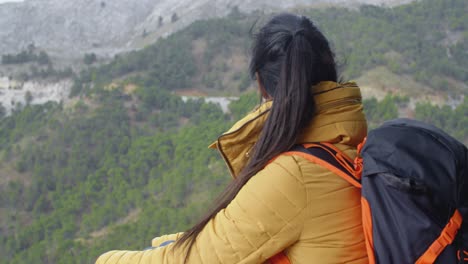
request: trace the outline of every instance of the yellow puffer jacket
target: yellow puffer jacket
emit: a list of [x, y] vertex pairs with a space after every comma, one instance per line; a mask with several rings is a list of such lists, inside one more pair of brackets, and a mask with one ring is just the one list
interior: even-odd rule
[[[318, 165], [312, 163], [301, 157], [291, 156], [280, 156], [269, 164], [246, 184], [231, 203], [207, 224], [198, 237], [190, 254], [189, 263], [221, 263], [225, 264], [238, 263], [264, 263], [275, 254], [284, 250], [292, 264], [330, 264], [345, 263], [360, 264], [368, 263], [361, 222], [360, 191], [338, 176]], [[320, 142], [331, 142], [353, 159], [356, 154], [356, 146], [366, 136], [367, 126], [362, 109], [360, 89], [353, 83], [339, 84], [332, 82], [323, 82], [314, 87], [317, 114], [308, 127], [302, 133], [297, 143]], [[266, 103], [237, 123], [210, 146], [218, 148], [234, 177], [245, 165], [251, 149], [259, 135], [271, 104]], [[180, 247], [176, 248], [171, 244], [167, 246], [144, 251], [111, 251], [99, 257], [96, 264], [114, 264], [119, 263], [144, 264], [182, 263], [186, 253]], [[156, 246], [167, 240], [177, 239], [181, 233], [154, 239], [152, 245]]]

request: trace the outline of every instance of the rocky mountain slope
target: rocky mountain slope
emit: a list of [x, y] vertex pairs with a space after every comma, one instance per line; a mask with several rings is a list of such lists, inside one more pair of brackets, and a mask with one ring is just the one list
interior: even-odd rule
[[118, 52], [123, 43], [131, 36], [135, 27], [141, 23], [142, 19], [150, 15], [152, 10], [155, 5], [155, 1], [151, 0], [125, 1], [126, 0], [114, 1], [81, 0], [75, 1], [49, 0], [30, 0], [20, 3], [8, 3], [0, 5], [0, 37], [2, 41], [0, 45], [1, 53], [17, 52], [24, 48], [31, 43], [52, 53], [57, 53], [61, 55], [71, 55], [92, 50], [97, 52], [108, 51]]
[[140, 0], [136, 1], [118, 0], [76, 0], [72, 1], [56, 0], [27, 0], [23, 2], [0, 3], [0, 54], [19, 52], [33, 42], [38, 47], [61, 57], [80, 57], [87, 52], [93, 52], [102, 55], [113, 55], [124, 50], [129, 50], [141, 47], [188, 25], [196, 20], [227, 15], [234, 7], [238, 7], [241, 11], [250, 12], [257, 10], [266, 11], [282, 10], [287, 8], [300, 7], [328, 4], [345, 5], [350, 6], [362, 3], [380, 5], [401, 4], [412, 0], [290, 0], [286, 1], [278, 0], [162, 0]]

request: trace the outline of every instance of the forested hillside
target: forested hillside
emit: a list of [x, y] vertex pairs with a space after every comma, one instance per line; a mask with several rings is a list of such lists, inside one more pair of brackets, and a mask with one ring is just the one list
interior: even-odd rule
[[[259, 101], [255, 92], [244, 92], [251, 84], [246, 72], [250, 28], [259, 16], [233, 12], [229, 18], [197, 22], [179, 33], [137, 52], [117, 56], [111, 63], [101, 67], [91, 67], [81, 73], [75, 81], [71, 102], [66, 104], [51, 103], [40, 106], [26, 105], [0, 120], [0, 257], [0, 263], [92, 263], [99, 254], [111, 249], [142, 249], [148, 246], [152, 238], [161, 234], [184, 230], [204, 211], [230, 178], [229, 174], [217, 152], [206, 148], [221, 133]], [[414, 108], [407, 107], [411, 102], [409, 95], [429, 92], [458, 95], [467, 93], [467, 14], [468, 3], [464, 0], [428, 0], [390, 9], [367, 6], [357, 10], [336, 9], [300, 10], [315, 21], [332, 39], [338, 58], [344, 61], [343, 74], [345, 78], [356, 78], [379, 66], [399, 75], [412, 78], [427, 90], [406, 91], [410, 86], [401, 87], [381, 100], [369, 99], [364, 100], [366, 114], [372, 127], [401, 114], [401, 109], [407, 109], [409, 115], [438, 125], [459, 139], [468, 142], [468, 96], [458, 106], [436, 106], [423, 102], [417, 103]], [[186, 92], [190, 90], [213, 94], [242, 94], [239, 100], [230, 105], [231, 113], [226, 114], [216, 105], [197, 100], [183, 101], [175, 92]]]
[[[468, 2], [463, 0], [426, 0], [391, 8], [364, 6], [357, 10], [335, 8], [303, 10], [296, 11], [311, 18], [331, 41], [342, 69], [343, 79], [356, 79], [363, 76], [365, 82], [376, 81], [365, 79], [375, 68], [384, 69], [376, 73], [380, 78], [378, 88], [388, 92], [400, 92], [416, 98], [428, 93], [454, 96], [467, 93], [468, 67]], [[74, 94], [89, 87], [89, 83], [106, 83], [114, 78], [129, 75], [143, 75], [149, 83], [157, 83], [169, 90], [193, 89], [206, 92], [236, 95], [251, 84], [246, 73], [251, 36], [255, 29], [269, 18], [269, 15], [252, 14], [245, 15], [233, 9], [231, 15], [224, 19], [216, 19], [196, 22], [182, 31], [142, 50], [125, 55], [118, 56], [106, 67], [92, 68], [82, 73], [75, 86]], [[388, 78], [396, 74], [398, 78]]]

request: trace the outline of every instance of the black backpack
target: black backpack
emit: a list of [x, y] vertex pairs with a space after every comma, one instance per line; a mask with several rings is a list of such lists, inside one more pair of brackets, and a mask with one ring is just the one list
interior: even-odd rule
[[[427, 264], [432, 263], [443, 264], [468, 263], [468, 150], [464, 145], [434, 126], [410, 119], [397, 119], [385, 123], [380, 127], [370, 131], [367, 138], [358, 148], [359, 155], [353, 162], [331, 144], [320, 143], [297, 146], [284, 155], [299, 155], [334, 172], [355, 186], [362, 187], [362, 195], [363, 225], [370, 264]], [[280, 253], [272, 259], [283, 259], [274, 263], [288, 263], [284, 254]]]
[[[464, 145], [434, 126], [410, 119], [398, 119], [384, 123], [380, 128], [370, 131], [357, 163], [363, 162], [362, 177], [363, 220], [370, 261], [378, 264], [397, 263], [462, 263], [467, 260], [468, 240], [468, 151]], [[464, 224], [463, 219], [467, 220]]]

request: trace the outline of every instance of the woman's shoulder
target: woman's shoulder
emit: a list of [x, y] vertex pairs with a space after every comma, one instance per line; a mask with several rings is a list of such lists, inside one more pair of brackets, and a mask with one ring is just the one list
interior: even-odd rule
[[[288, 174], [290, 178], [291, 176], [299, 181], [302, 181], [302, 172], [299, 164], [298, 157], [291, 155], [286, 154], [288, 153], [282, 153], [277, 156], [268, 163], [264, 170], [268, 171], [270, 175], [275, 174], [281, 175]], [[270, 177], [273, 178], [275, 177]]]
[[[316, 172], [331, 172], [320, 161], [321, 158], [315, 156], [309, 152], [304, 150], [295, 150], [282, 153], [275, 158], [273, 162], [291, 172], [291, 174], [295, 175], [299, 178], [306, 174], [310, 174]], [[333, 145], [336, 150], [346, 156], [348, 160], [353, 161], [357, 155], [357, 148], [354, 146], [343, 144], [336, 144]]]

